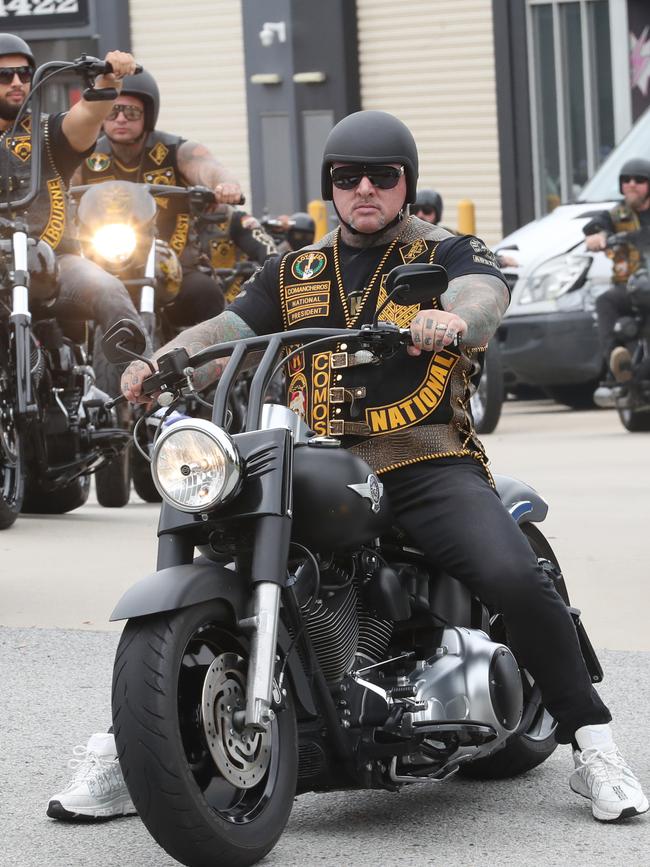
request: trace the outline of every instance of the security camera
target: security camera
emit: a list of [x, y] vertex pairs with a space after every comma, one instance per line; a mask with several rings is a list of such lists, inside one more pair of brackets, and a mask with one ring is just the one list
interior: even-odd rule
[[271, 28], [265, 25], [259, 33], [259, 37], [261, 42], [264, 47], [268, 47], [272, 45], [274, 40], [274, 32]]

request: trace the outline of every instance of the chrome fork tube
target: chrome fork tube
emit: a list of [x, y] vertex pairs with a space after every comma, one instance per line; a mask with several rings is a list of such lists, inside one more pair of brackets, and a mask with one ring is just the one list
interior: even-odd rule
[[276, 716], [271, 708], [272, 698], [279, 616], [281, 588], [276, 582], [256, 582], [253, 592], [253, 616], [239, 622], [241, 629], [250, 630], [250, 654], [247, 681], [247, 698], [245, 716], [245, 726], [260, 731], [265, 730]]

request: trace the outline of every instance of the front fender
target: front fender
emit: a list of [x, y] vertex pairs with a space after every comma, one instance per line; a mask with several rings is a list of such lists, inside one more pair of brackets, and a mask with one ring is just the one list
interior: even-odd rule
[[503, 475], [494, 475], [496, 489], [504, 505], [518, 524], [524, 521], [539, 522], [544, 520], [548, 512], [548, 504], [532, 487], [517, 479]]
[[[214, 562], [203, 557], [197, 557], [192, 564], [168, 567], [146, 576], [126, 591], [118, 602], [110, 617], [111, 622], [177, 610], [214, 599], [222, 599], [232, 610], [235, 624], [247, 616], [247, 602], [250, 595], [250, 584], [235, 572], [234, 563], [224, 564]], [[316, 717], [317, 713], [310, 687], [298, 655], [286, 627], [281, 621], [278, 636], [278, 642], [284, 653], [288, 653], [288, 672], [303, 716]]]
[[110, 621], [124, 620], [179, 609], [210, 600], [220, 598], [227, 602], [234, 611], [235, 622], [246, 617], [246, 603], [248, 586], [235, 571], [234, 564], [220, 564], [199, 556], [192, 564], [171, 566], [150, 574], [128, 589], [118, 602], [110, 617]]

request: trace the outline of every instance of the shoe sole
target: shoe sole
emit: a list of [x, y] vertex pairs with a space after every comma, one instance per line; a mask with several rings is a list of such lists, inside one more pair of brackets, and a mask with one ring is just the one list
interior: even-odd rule
[[592, 813], [595, 819], [603, 823], [614, 823], [640, 815], [648, 811], [649, 807], [647, 800], [644, 799], [644, 805], [639, 809], [632, 807], [624, 808], [616, 817], [599, 810], [594, 804], [590, 796], [574, 788], [570, 785], [571, 790], [576, 794], [590, 801], [592, 805]]
[[619, 383], [629, 382], [633, 375], [631, 367], [631, 357], [629, 351], [622, 347], [618, 347], [620, 351], [614, 350], [611, 355], [609, 365], [615, 380]]
[[100, 810], [97, 814], [87, 814], [69, 811], [58, 801], [50, 801], [46, 812], [48, 817], [62, 821], [78, 823], [83, 823], [104, 822], [116, 818], [120, 818], [131, 815], [137, 815], [137, 812], [131, 803], [127, 804], [117, 812], [114, 812], [109, 815], [102, 815]]

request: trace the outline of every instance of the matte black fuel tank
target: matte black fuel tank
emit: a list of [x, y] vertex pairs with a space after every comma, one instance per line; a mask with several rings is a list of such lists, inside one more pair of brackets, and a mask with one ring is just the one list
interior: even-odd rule
[[293, 524], [292, 539], [315, 551], [339, 551], [352, 549], [379, 536], [389, 528], [391, 523], [387, 498], [383, 493], [381, 481], [364, 461], [330, 440], [329, 442], [297, 445], [294, 451], [293, 492]]

